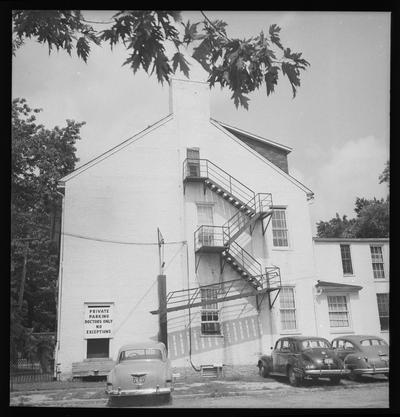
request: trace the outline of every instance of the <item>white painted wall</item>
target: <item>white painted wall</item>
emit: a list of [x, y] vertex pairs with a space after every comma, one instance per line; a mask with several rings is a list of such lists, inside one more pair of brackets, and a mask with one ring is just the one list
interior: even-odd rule
[[[60, 363], [64, 378], [70, 373], [72, 363], [85, 359], [86, 343], [83, 337], [84, 302], [114, 302], [114, 333], [111, 345], [111, 356], [115, 357], [116, 351], [123, 343], [157, 338], [158, 318], [148, 313], [157, 308], [158, 247], [154, 245], [128, 245], [76, 238], [72, 234], [107, 240], [138, 242], [156, 242], [158, 226], [167, 242], [187, 241], [187, 246], [178, 243], [165, 246], [167, 291], [179, 290], [208, 283], [235, 279], [239, 277], [228, 265], [221, 276], [218, 256], [205, 256], [201, 261], [196, 275], [193, 234], [197, 226], [196, 202], [210, 202], [214, 204], [214, 225], [221, 225], [234, 214], [235, 209], [224, 200], [209, 190], [204, 194], [202, 184], [189, 184], [183, 194], [182, 169], [187, 147], [200, 147], [200, 158], [207, 158], [257, 192], [272, 192], [274, 204], [287, 206], [290, 247], [286, 249], [276, 249], [272, 247], [271, 223], [264, 237], [259, 224], [251, 237], [247, 232], [239, 237], [240, 243], [264, 265], [278, 265], [281, 269], [282, 279], [285, 284], [295, 285], [299, 328], [295, 331], [315, 334], [315, 311], [313, 305], [312, 285], [316, 282], [310, 220], [306, 192], [293, 180], [250, 148], [209, 121], [209, 87], [204, 83], [174, 80], [172, 84], [171, 109], [174, 115], [159, 127], [138, 139], [126, 143], [123, 148], [69, 177], [65, 187], [64, 227], [62, 272], [60, 278], [60, 304], [59, 339], [56, 362]], [[268, 352], [271, 345], [281, 333], [279, 322], [279, 302], [270, 312], [266, 296], [258, 313], [254, 296], [224, 303], [220, 306], [223, 331], [223, 337], [203, 337], [199, 331], [200, 319], [199, 308], [191, 310], [190, 332], [192, 341], [192, 360], [195, 365], [221, 363], [232, 365], [243, 364], [255, 364], [259, 354]], [[188, 309], [169, 314], [168, 321], [170, 355], [174, 366], [189, 366], [189, 325]]]
[[[321, 336], [331, 340], [335, 337], [346, 332], [358, 334], [370, 334], [380, 336], [389, 341], [389, 332], [380, 330], [379, 316], [376, 293], [389, 293], [389, 240], [384, 241], [362, 240], [336, 241], [321, 241], [317, 239], [314, 243], [317, 272], [319, 280], [345, 284], [358, 285], [364, 287], [357, 293], [348, 294], [350, 303], [350, 310], [351, 328], [345, 331], [332, 330], [329, 325], [328, 308], [326, 295], [316, 296], [316, 303], [318, 318], [318, 330]], [[385, 274], [385, 279], [374, 279], [371, 260], [370, 244], [375, 245], [382, 245]], [[343, 273], [340, 249], [340, 243], [349, 244], [352, 257], [353, 275], [344, 275]]]

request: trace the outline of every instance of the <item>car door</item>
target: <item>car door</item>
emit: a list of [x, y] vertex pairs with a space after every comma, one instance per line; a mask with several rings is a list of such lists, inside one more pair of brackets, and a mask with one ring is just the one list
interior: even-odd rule
[[272, 373], [279, 373], [279, 368], [280, 354], [281, 344], [282, 340], [281, 339], [276, 342], [274, 350], [272, 352]]
[[290, 347], [290, 343], [288, 339], [282, 339], [281, 347], [279, 353], [279, 357], [277, 369], [277, 372], [283, 375], [286, 375], [286, 367], [288, 363], [291, 352]]
[[336, 355], [342, 360], [347, 356], [348, 352], [347, 353], [344, 347], [345, 341], [341, 339], [336, 339], [333, 343], [332, 345], [334, 349]]

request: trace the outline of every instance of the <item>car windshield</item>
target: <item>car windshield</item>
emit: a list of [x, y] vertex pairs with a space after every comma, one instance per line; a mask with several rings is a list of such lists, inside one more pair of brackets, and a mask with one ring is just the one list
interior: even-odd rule
[[148, 349], [128, 349], [124, 351], [121, 352], [120, 357], [120, 362], [130, 360], [156, 359], [162, 359], [162, 355], [161, 350], [157, 349], [150, 348]]
[[309, 339], [301, 341], [300, 345], [302, 350], [313, 348], [324, 348], [329, 349], [330, 347], [329, 343], [326, 341], [322, 339]]
[[388, 344], [383, 340], [379, 339], [366, 339], [361, 341], [360, 340], [360, 345], [363, 346], [384, 346]]

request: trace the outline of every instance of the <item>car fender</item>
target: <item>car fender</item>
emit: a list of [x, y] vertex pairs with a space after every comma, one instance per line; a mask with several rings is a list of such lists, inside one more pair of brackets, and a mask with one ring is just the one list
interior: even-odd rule
[[288, 372], [289, 367], [292, 367], [295, 372], [301, 373], [303, 372], [303, 368], [300, 357], [299, 355], [294, 355], [288, 357], [286, 368], [286, 372]]
[[272, 356], [263, 355], [259, 360], [259, 363], [262, 362], [264, 366], [268, 369], [272, 370], [273, 368], [273, 361]]
[[360, 355], [356, 354], [348, 354], [344, 359], [343, 361], [346, 367], [350, 369], [354, 368], [355, 367], [364, 367], [365, 365], [364, 361], [360, 359], [359, 358], [361, 354]]

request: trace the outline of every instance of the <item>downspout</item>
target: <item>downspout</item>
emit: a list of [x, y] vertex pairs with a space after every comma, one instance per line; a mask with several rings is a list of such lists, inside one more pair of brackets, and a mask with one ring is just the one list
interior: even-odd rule
[[[188, 323], [189, 331], [189, 360], [192, 367], [196, 372], [200, 372], [202, 370], [198, 368], [193, 364], [191, 355], [192, 351], [191, 330], [191, 317], [190, 298], [189, 301], [188, 307], [189, 321], [189, 325]], [[187, 277], [187, 288], [189, 289], [190, 285], [189, 276], [189, 258], [188, 243], [186, 240], [186, 257]]]
[[62, 188], [63, 192], [56, 190], [57, 193], [61, 196], [62, 200], [61, 222], [60, 241], [59, 269], [58, 278], [58, 289], [57, 312], [57, 323], [56, 344], [55, 353], [56, 365], [55, 369], [56, 377], [58, 377], [57, 373], [58, 369], [58, 353], [60, 349], [60, 345], [61, 311], [62, 289], [63, 267], [64, 241], [64, 225], [65, 203], [65, 184], [59, 184], [56, 188]]

